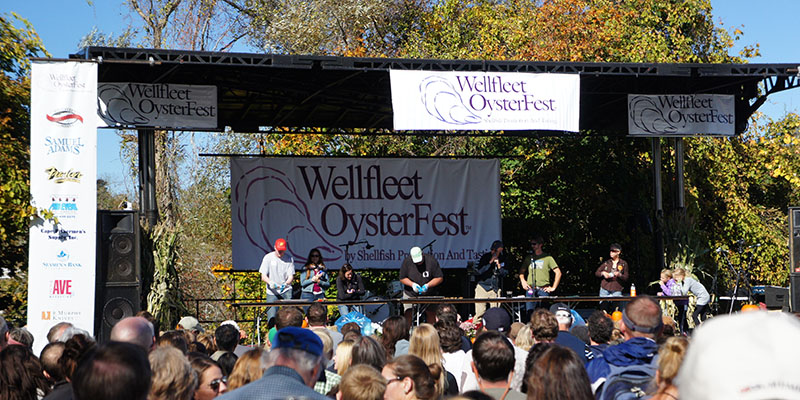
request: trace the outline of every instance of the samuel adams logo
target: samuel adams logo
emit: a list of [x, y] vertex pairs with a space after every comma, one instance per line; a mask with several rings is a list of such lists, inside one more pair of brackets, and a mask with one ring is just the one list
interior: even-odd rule
[[53, 181], [58, 184], [70, 182], [76, 183], [80, 183], [83, 174], [79, 171], [71, 169], [66, 171], [60, 171], [55, 167], [48, 167], [45, 171], [48, 176], [48, 180]]
[[55, 123], [61, 126], [67, 127], [79, 122], [84, 123], [82, 116], [70, 109], [65, 109], [49, 114], [47, 114], [46, 117], [48, 121]]

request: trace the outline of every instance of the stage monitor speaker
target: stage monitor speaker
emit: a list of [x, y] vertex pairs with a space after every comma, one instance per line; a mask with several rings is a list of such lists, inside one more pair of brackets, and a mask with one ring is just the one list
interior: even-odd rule
[[789, 235], [790, 257], [790, 272], [800, 272], [800, 207], [789, 207]]
[[120, 210], [98, 210], [96, 281], [95, 333], [100, 344], [109, 340], [111, 328], [120, 320], [133, 315], [141, 310], [141, 279], [139, 229], [138, 213], [134, 211]]
[[791, 312], [795, 313], [800, 312], [800, 273], [796, 272], [792, 272], [790, 275], [790, 308]]
[[768, 309], [784, 309], [788, 311], [789, 307], [789, 290], [788, 288], [773, 286], [765, 286], [765, 304]]

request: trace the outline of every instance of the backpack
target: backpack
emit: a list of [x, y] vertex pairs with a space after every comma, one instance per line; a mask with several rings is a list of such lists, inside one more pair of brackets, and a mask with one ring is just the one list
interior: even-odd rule
[[657, 357], [654, 357], [650, 364], [619, 366], [608, 364], [610, 371], [606, 379], [601, 388], [599, 388], [597, 398], [601, 400], [618, 400], [637, 399], [645, 397], [647, 388], [651, 383], [655, 375], [657, 368]]

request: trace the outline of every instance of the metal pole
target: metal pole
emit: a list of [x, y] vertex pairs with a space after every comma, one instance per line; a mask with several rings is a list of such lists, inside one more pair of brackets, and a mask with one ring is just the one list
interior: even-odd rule
[[654, 246], [656, 261], [660, 269], [665, 269], [664, 249], [662, 225], [661, 222], [663, 218], [663, 202], [662, 195], [661, 172], [662, 165], [661, 152], [661, 143], [660, 138], [652, 138], [653, 167], [655, 219], [654, 223], [655, 227], [654, 232]]
[[155, 226], [158, 220], [158, 212], [156, 199], [155, 156], [155, 131], [152, 129], [138, 129], [138, 136], [139, 164], [139, 191], [141, 215], [149, 226]]
[[677, 203], [676, 205], [679, 212], [684, 212], [685, 208], [685, 190], [684, 167], [684, 143], [683, 138], [675, 138], [676, 162], [676, 187], [677, 195], [676, 199]]

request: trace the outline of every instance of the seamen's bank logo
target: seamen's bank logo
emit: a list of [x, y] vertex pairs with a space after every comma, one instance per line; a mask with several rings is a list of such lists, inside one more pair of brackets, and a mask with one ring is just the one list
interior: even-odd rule
[[51, 122], [63, 127], [68, 127], [73, 125], [78, 122], [83, 123], [84, 121], [82, 116], [72, 110], [67, 108], [67, 109], [60, 110], [46, 115], [46, 119]]

